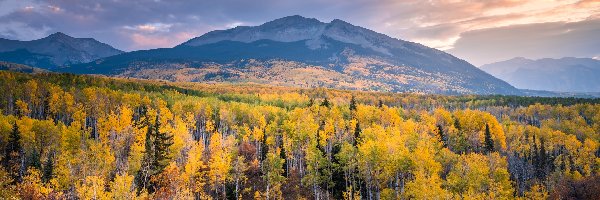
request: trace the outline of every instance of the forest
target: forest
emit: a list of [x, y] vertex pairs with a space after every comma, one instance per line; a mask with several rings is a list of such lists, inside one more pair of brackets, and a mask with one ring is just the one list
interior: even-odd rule
[[224, 84], [184, 83], [51, 73], [27, 74], [0, 70], [0, 199], [369, 199], [597, 199], [600, 195], [600, 99], [465, 95], [453, 96], [339, 90], [322, 88], [313, 89], [249, 84]]

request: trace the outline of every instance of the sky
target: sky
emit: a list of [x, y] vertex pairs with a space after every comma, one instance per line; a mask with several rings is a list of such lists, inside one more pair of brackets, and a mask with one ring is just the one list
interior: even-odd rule
[[382, 33], [395, 38], [416, 42], [448, 52], [477, 66], [516, 57], [538, 58], [551, 57], [594, 57], [600, 60], [600, 0], [493, 0], [471, 1], [449, 0], [297, 0], [94, 0], [0, 0], [0, 38], [23, 40], [39, 39], [55, 32], [62, 32], [75, 37], [94, 38], [124, 51], [171, 47], [213, 30], [226, 29], [241, 25], [252, 26], [290, 15], [300, 15], [326, 22], [338, 19]]

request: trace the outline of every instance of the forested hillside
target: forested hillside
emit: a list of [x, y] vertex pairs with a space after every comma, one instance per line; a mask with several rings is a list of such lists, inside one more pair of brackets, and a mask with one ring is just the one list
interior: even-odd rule
[[363, 92], [327, 89], [306, 89], [249, 84], [232, 85], [223, 84], [176, 83], [62, 74], [28, 74], [0, 71], [0, 199], [20, 198], [29, 199], [327, 199], [532, 199], [559, 198], [592, 199], [600, 196], [600, 99], [514, 97], [510, 96], [452, 96]]

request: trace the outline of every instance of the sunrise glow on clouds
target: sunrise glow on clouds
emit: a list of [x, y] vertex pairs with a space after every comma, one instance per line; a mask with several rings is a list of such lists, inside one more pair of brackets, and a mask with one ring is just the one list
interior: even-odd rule
[[383, 19], [384, 23], [383, 30], [391, 35], [406, 35], [414, 41], [444, 50], [451, 49], [456, 41], [460, 38], [460, 34], [469, 31], [508, 26], [539, 23], [558, 22], [575, 22], [585, 20], [600, 14], [600, 1], [561, 1], [531, 0], [529, 1], [487, 1], [478, 3], [455, 1], [430, 1], [425, 3], [421, 2], [412, 6], [424, 8], [420, 10], [428, 14], [420, 15], [416, 14], [407, 16], [403, 13]]
[[[335, 19], [340, 19], [397, 38], [421, 43], [428, 46], [452, 52], [467, 57], [476, 53], [461, 49], [463, 42], [473, 40], [467, 37], [486, 30], [501, 29], [550, 23], [576, 23], [599, 20], [600, 16], [600, 0], [568, 1], [529, 0], [525, 1], [503, 0], [474, 2], [470, 1], [444, 0], [434, 1], [352, 0], [323, 1], [319, 0], [293, 1], [261, 0], [257, 1], [227, 0], [215, 2], [181, 1], [84, 1], [76, 4], [67, 0], [50, 1], [20, 0], [0, 1], [0, 37], [4, 38], [24, 40], [37, 39], [53, 32], [60, 31], [78, 37], [92, 37], [124, 50], [133, 50], [174, 46], [212, 30], [230, 28], [241, 25], [259, 25], [265, 22], [286, 16], [297, 14], [307, 17], [313, 17], [325, 22]], [[577, 34], [579, 26], [569, 26], [573, 30], [556, 30], [567, 36], [570, 31]], [[590, 57], [599, 56], [598, 49], [580, 55]], [[581, 40], [599, 40], [586, 32], [592, 38], [581, 38]], [[563, 28], [567, 26], [553, 26], [557, 28]], [[488, 38], [492, 42], [496, 36]], [[510, 35], [516, 33], [504, 32]]]

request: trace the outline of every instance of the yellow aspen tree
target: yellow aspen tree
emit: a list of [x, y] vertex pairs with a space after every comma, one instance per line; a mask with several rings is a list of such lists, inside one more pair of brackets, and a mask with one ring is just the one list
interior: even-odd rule
[[438, 176], [442, 168], [441, 164], [435, 160], [435, 150], [433, 146], [425, 140], [420, 140], [417, 144], [416, 148], [412, 154], [411, 159], [414, 164], [415, 168], [413, 171], [414, 179], [407, 183], [407, 189], [406, 196], [410, 198], [421, 199], [448, 199], [450, 196], [449, 192], [442, 188], [442, 179]]
[[77, 185], [76, 190], [79, 198], [82, 199], [106, 200], [112, 199], [110, 193], [105, 191], [105, 182], [103, 177], [95, 176], [87, 176], [83, 182], [83, 183]]
[[30, 108], [29, 107], [28, 103], [25, 102], [21, 100], [17, 100], [15, 104], [16, 104], [16, 108], [18, 111], [17, 115], [20, 116], [29, 116], [31, 112]]
[[217, 195], [221, 194], [224, 199], [225, 197], [225, 188], [226, 182], [229, 178], [229, 174], [231, 170], [232, 156], [231, 150], [234, 140], [232, 136], [224, 138], [221, 134], [217, 133], [213, 133], [211, 137], [209, 146], [210, 152], [211, 157], [209, 163], [209, 178], [210, 178], [212, 187]]
[[134, 199], [138, 196], [136, 196], [136, 191], [133, 184], [134, 177], [131, 175], [126, 174], [122, 174], [120, 175], [116, 175], [114, 179], [111, 183], [110, 186], [111, 196], [113, 200], [127, 200]]
[[184, 167], [184, 173], [185, 181], [184, 181], [195, 195], [201, 198], [207, 198], [207, 195], [204, 190], [204, 186], [207, 180], [205, 176], [206, 172], [204, 171], [207, 166], [205, 164], [203, 160], [204, 146], [202, 142], [194, 142], [192, 146], [188, 153], [187, 161]]

